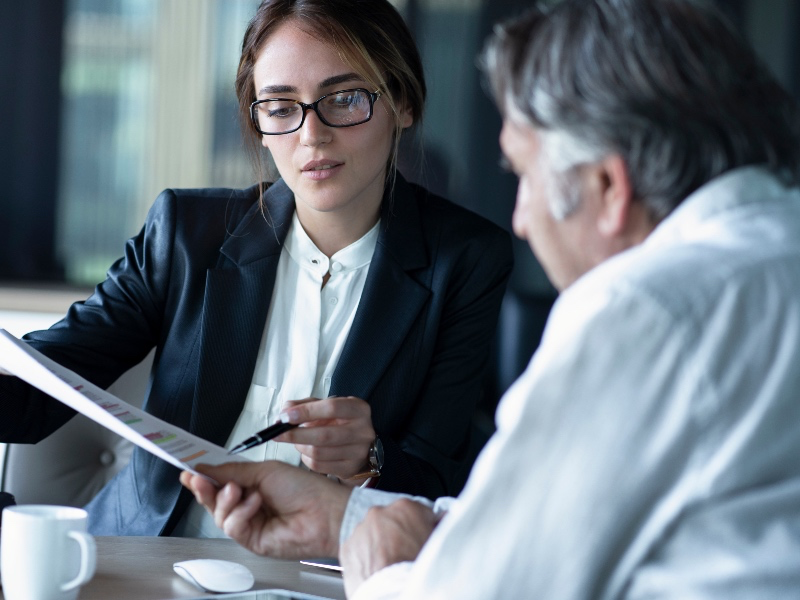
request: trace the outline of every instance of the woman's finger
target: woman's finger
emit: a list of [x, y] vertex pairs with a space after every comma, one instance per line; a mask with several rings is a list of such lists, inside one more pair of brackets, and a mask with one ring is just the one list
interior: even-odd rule
[[299, 403], [286, 403], [281, 412], [281, 420], [293, 423], [304, 423], [318, 420], [341, 419], [356, 419], [360, 418], [371, 419], [371, 410], [367, 401], [349, 395], [348, 397], [332, 397]]
[[370, 423], [365, 422], [336, 425], [320, 425], [305, 427], [299, 427], [281, 435], [275, 440], [302, 446], [329, 447], [345, 447], [355, 445], [361, 446], [370, 444], [375, 437], [375, 432]]

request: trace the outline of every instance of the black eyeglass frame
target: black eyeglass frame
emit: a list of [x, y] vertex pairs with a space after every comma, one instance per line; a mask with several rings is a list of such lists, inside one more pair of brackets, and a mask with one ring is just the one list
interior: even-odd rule
[[[372, 117], [374, 113], [374, 103], [383, 93], [379, 90], [371, 92], [364, 88], [353, 88], [351, 89], [338, 90], [324, 95], [319, 98], [313, 103], [307, 104], [297, 100], [284, 98], [271, 98], [253, 101], [250, 106], [250, 112], [251, 120], [256, 130], [263, 135], [282, 135], [295, 132], [301, 128], [304, 123], [307, 111], [313, 110], [322, 123], [333, 128], [343, 128], [355, 126], [368, 122]], [[348, 92], [363, 92], [369, 97], [369, 113], [366, 119], [353, 123], [338, 125], [328, 122], [320, 112], [318, 108], [319, 103], [326, 98], [332, 96]], [[277, 133], [264, 132], [260, 129], [256, 113], [256, 107], [260, 104], [274, 101], [292, 102], [302, 107], [302, 114], [300, 122], [294, 129]]]

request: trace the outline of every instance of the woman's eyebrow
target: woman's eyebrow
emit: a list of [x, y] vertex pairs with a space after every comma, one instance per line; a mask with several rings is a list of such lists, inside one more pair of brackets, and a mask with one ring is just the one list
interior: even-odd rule
[[319, 85], [320, 89], [328, 87], [342, 83], [353, 81], [363, 81], [363, 77], [356, 73], [353, 72], [349, 73], [333, 76], [326, 79], [322, 81]]
[[293, 86], [285, 85], [269, 85], [261, 88], [258, 93], [259, 96], [267, 94], [286, 93], [297, 93], [297, 88]]
[[[353, 81], [363, 81], [363, 77], [356, 73], [352, 72], [329, 77], [319, 83], [318, 88], [322, 89], [342, 83]], [[258, 93], [259, 96], [270, 94], [289, 93], [297, 93], [299, 88], [289, 85], [282, 85], [268, 85], [261, 88]]]

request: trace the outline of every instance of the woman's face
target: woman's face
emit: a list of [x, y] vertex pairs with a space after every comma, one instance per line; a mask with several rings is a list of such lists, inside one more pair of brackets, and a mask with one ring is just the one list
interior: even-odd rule
[[[314, 111], [307, 111], [302, 128], [289, 134], [262, 136], [262, 144], [270, 151], [281, 176], [295, 195], [298, 215], [302, 223], [306, 218], [317, 220], [326, 213], [357, 221], [363, 220], [365, 214], [377, 216], [383, 193], [387, 163], [393, 144], [394, 119], [385, 100], [381, 97], [375, 101], [372, 120], [359, 125], [343, 128], [332, 128], [322, 123]], [[256, 99], [279, 98], [295, 99], [310, 104], [323, 95], [343, 89], [364, 88], [373, 91], [364, 79], [345, 64], [333, 47], [313, 37], [290, 21], [278, 27], [264, 44], [254, 69]], [[403, 126], [410, 127], [412, 118], [406, 110]]]

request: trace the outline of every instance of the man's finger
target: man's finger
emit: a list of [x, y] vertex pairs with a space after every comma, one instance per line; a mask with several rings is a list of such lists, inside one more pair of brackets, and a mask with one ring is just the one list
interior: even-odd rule
[[187, 471], [183, 471], [180, 476], [180, 480], [183, 485], [193, 493], [198, 503], [212, 511], [216, 502], [217, 487], [207, 479], [205, 477], [196, 475]]
[[241, 487], [229, 481], [216, 496], [216, 505], [213, 511], [214, 520], [218, 527], [224, 530], [224, 524], [229, 515], [237, 506], [241, 502], [243, 494]]
[[199, 464], [194, 468], [199, 472], [210, 477], [223, 485], [229, 482], [233, 482], [243, 487], [249, 487], [258, 484], [264, 476], [264, 469], [269, 470], [270, 467], [261, 465], [263, 463], [241, 462], [231, 462], [220, 465], [215, 465]]
[[222, 523], [221, 529], [231, 538], [237, 540], [245, 538], [252, 533], [252, 527], [251, 520], [256, 514], [262, 505], [261, 499], [258, 493], [252, 493], [229, 512]]

